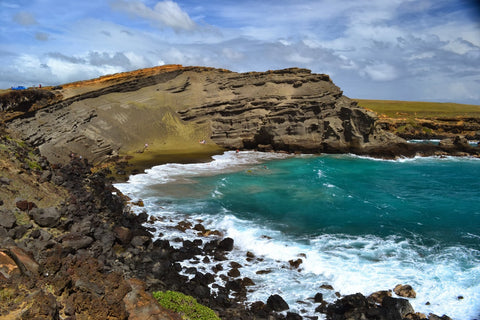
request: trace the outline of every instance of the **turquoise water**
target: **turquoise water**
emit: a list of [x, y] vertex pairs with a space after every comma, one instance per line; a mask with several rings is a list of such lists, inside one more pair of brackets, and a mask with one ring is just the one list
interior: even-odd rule
[[[206, 226], [214, 227], [233, 237], [237, 246], [236, 258], [240, 260], [247, 250], [263, 257], [263, 262], [249, 265], [246, 261], [243, 271], [257, 282], [256, 292], [252, 294], [251, 300], [264, 299], [277, 289], [293, 307], [309, 315], [304, 306], [295, 306], [296, 301], [313, 295], [323, 283], [333, 284], [335, 288], [345, 294], [359, 292], [366, 294], [378, 290], [390, 289], [399, 283], [409, 283], [416, 289], [418, 296], [411, 301], [417, 312], [445, 314], [457, 319], [474, 319], [480, 315], [480, 265], [480, 160], [464, 158], [421, 158], [393, 161], [384, 161], [352, 156], [310, 156], [282, 158], [258, 153], [227, 153], [206, 164], [156, 166], [145, 174], [132, 177], [129, 183], [117, 186], [125, 192], [145, 200], [149, 213], [174, 219], [201, 219]], [[303, 256], [302, 273], [284, 269], [288, 260]], [[254, 278], [260, 268], [276, 270], [267, 276]], [[164, 235], [169, 226], [158, 224]]]
[[382, 237], [396, 235], [402, 238], [413, 238], [418, 241], [445, 246], [460, 244], [480, 250], [480, 161], [412, 161], [408, 162], [374, 161], [368, 159], [325, 156], [276, 161], [231, 174], [197, 179], [202, 188], [216, 189], [223, 197], [212, 198], [209, 210], [215, 211], [220, 207], [226, 208], [240, 218], [258, 220], [288, 234], [299, 236], [316, 236], [327, 233], [340, 233], [352, 235], [374, 235]]

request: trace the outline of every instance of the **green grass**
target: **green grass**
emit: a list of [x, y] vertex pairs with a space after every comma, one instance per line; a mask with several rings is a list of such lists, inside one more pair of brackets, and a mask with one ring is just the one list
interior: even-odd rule
[[158, 291], [153, 293], [154, 298], [158, 301], [161, 306], [169, 310], [171, 310], [180, 314], [184, 320], [220, 320], [220, 318], [216, 315], [214, 311], [198, 303], [195, 298], [183, 294], [179, 292], [171, 291], [162, 292]]
[[424, 118], [441, 118], [464, 117], [469, 117], [480, 118], [480, 106], [476, 105], [472, 105], [452, 103], [420, 102], [410, 101], [378, 100], [354, 99], [356, 100], [360, 106], [372, 110], [380, 115], [384, 115], [391, 118], [409, 118], [413, 117]]

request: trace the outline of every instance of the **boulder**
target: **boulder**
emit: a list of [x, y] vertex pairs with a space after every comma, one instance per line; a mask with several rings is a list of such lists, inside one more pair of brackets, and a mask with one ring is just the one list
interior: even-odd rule
[[20, 268], [23, 273], [29, 276], [34, 276], [38, 274], [39, 270], [39, 264], [34, 260], [32, 256], [22, 249], [16, 246], [11, 246], [8, 250], [10, 255], [14, 260]]
[[414, 298], [416, 297], [416, 293], [413, 288], [409, 285], [405, 285], [400, 284], [396, 285], [394, 289], [393, 288], [394, 293], [401, 297]]
[[269, 297], [267, 301], [267, 306], [268, 306], [274, 311], [281, 312], [289, 309], [289, 306], [281, 296], [277, 294], [274, 294]]
[[314, 302], [317, 303], [321, 303], [323, 300], [323, 294], [321, 293], [316, 293], [314, 297]]
[[0, 210], [0, 215], [1, 217], [0, 222], [0, 226], [1, 226], [7, 229], [10, 229], [14, 227], [16, 223], [16, 218], [14, 214], [10, 211], [6, 210]]
[[79, 233], [74, 232], [70, 232], [72, 233], [67, 234], [61, 238], [61, 243], [62, 243], [64, 247], [69, 248], [76, 250], [82, 249], [88, 247], [93, 241], [94, 240], [90, 237]]
[[32, 218], [39, 226], [43, 227], [47, 227], [51, 228], [56, 226], [58, 223], [61, 216], [61, 212], [58, 209], [54, 207], [49, 207], [47, 208], [35, 208], [30, 211], [29, 214]]
[[386, 310], [387, 319], [397, 320], [401, 320], [406, 317], [407, 314], [414, 314], [415, 312], [413, 308], [407, 299], [387, 297], [382, 300], [382, 307]]
[[231, 238], [228, 237], [220, 241], [217, 248], [218, 250], [227, 251], [232, 251], [233, 249], [234, 244], [234, 240]]
[[124, 245], [129, 244], [133, 237], [133, 234], [130, 229], [127, 228], [122, 226], [116, 226], [114, 229], [115, 236], [119, 243]]
[[386, 297], [391, 297], [392, 295], [391, 291], [388, 291], [384, 290], [382, 291], [378, 291], [371, 294], [367, 299], [372, 302], [377, 304], [381, 304], [385, 296]]

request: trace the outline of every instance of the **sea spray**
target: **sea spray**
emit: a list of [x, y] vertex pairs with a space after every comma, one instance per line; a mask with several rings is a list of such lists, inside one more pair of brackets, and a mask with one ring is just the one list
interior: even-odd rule
[[[399, 283], [412, 285], [417, 292], [417, 298], [409, 300], [417, 312], [447, 314], [455, 319], [472, 319], [480, 315], [480, 232], [479, 191], [480, 162], [474, 159], [462, 158], [415, 158], [396, 161], [379, 161], [347, 155], [287, 157], [283, 155], [248, 152], [228, 152], [215, 158], [209, 163], [180, 165], [172, 164], [155, 167], [140, 175], [132, 176], [128, 183], [116, 185], [121, 190], [134, 198], [143, 198], [148, 213], [165, 218], [155, 223], [159, 236], [169, 239], [199, 236], [192, 229], [184, 233], [174, 228], [179, 221], [189, 219], [195, 223], [201, 222], [206, 228], [220, 230], [226, 235], [235, 239], [235, 249], [229, 254], [229, 258], [242, 264], [241, 275], [251, 278], [256, 284], [248, 294], [249, 301], [266, 300], [270, 294], [279, 293], [286, 299], [292, 309], [306, 315], [313, 315], [315, 306], [308, 298], [321, 291], [329, 302], [336, 300], [335, 291], [345, 294], [391, 289]], [[195, 267], [211, 272], [211, 265], [195, 263]], [[293, 268], [288, 261], [302, 259], [297, 269]], [[322, 284], [330, 284], [335, 290], [321, 289]], [[256, 256], [253, 260], [247, 258], [247, 252]]]

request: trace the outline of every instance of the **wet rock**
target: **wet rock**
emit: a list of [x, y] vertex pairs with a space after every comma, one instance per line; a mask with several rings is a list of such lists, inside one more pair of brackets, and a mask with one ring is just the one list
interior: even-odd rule
[[414, 298], [416, 297], [416, 293], [413, 288], [409, 285], [403, 285], [400, 284], [396, 285], [394, 289], [393, 288], [394, 293], [401, 297]]
[[281, 296], [277, 294], [274, 294], [269, 297], [267, 301], [267, 306], [268, 306], [273, 310], [278, 312], [288, 310], [289, 308], [289, 306]]
[[452, 320], [451, 318], [446, 315], [442, 315], [441, 317], [431, 313], [428, 315], [428, 319], [431, 320]]
[[234, 240], [231, 238], [228, 237], [220, 241], [217, 248], [220, 250], [225, 251], [232, 251], [233, 249], [234, 244]]
[[381, 304], [385, 296], [386, 297], [391, 297], [392, 295], [391, 291], [389, 291], [383, 290], [385, 291], [378, 291], [371, 294], [367, 299], [372, 302], [374, 303]]
[[317, 303], [321, 303], [323, 300], [323, 294], [321, 293], [316, 293], [314, 297], [314, 302]]
[[233, 268], [227, 273], [229, 277], [235, 278], [240, 276], [240, 270], [239, 272], [238, 268]]
[[366, 313], [368, 306], [368, 302], [366, 298], [360, 293], [355, 293], [357, 294], [348, 295], [343, 298], [338, 300], [333, 304], [329, 305], [327, 308], [327, 318], [334, 319], [361, 319], [361, 315]]
[[242, 280], [242, 285], [246, 287], [249, 286], [254, 286], [255, 284], [253, 280], [247, 277], [244, 277]]
[[398, 320], [403, 319], [406, 315], [412, 313], [416, 313], [408, 300], [400, 298], [393, 298], [388, 296], [383, 299], [382, 303], [382, 307], [386, 310], [387, 319]]
[[333, 286], [332, 286], [328, 284], [323, 284], [319, 287], [322, 289], [329, 290], [334, 290]]
[[286, 320], [302, 320], [303, 318], [303, 317], [296, 313], [288, 312], [287, 311]]
[[47, 208], [35, 208], [30, 211], [29, 214], [32, 218], [39, 226], [43, 227], [47, 227], [51, 228], [56, 226], [58, 223], [61, 216], [61, 212], [58, 209], [54, 207], [49, 207]]
[[13, 228], [16, 223], [16, 219], [15, 215], [11, 212], [6, 210], [0, 210], [0, 226], [5, 228], [8, 229], [9, 229]]
[[301, 263], [302, 265], [303, 261], [303, 260], [299, 258], [300, 259], [293, 260], [289, 260], [290, 267], [296, 269], [298, 269]]

